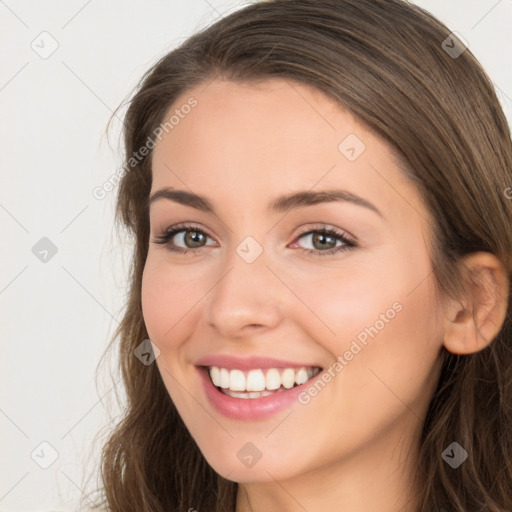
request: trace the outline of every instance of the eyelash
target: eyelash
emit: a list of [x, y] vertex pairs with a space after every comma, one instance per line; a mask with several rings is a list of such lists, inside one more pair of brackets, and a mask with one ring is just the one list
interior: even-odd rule
[[[348, 238], [343, 232], [331, 227], [324, 227], [316, 229], [311, 229], [302, 233], [297, 236], [297, 240], [311, 234], [321, 234], [331, 236], [345, 244], [324, 251], [300, 248], [303, 253], [308, 255], [321, 256], [331, 255], [356, 248], [357, 244]], [[209, 235], [196, 225], [189, 223], [182, 223], [170, 228], [154, 239], [153, 243], [161, 245], [168, 245], [169, 250], [176, 253], [185, 254], [199, 250], [205, 247], [184, 249], [171, 244], [172, 238], [177, 234], [185, 231], [192, 231], [203, 235], [210, 238]]]

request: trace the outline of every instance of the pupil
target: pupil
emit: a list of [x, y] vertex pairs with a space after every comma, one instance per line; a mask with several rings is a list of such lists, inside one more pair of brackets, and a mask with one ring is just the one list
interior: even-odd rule
[[192, 232], [188, 232], [186, 236], [188, 237], [187, 243], [189, 241], [191, 241], [192, 243], [196, 243], [200, 241], [199, 239], [202, 235], [202, 234], [197, 232], [191, 231]]
[[316, 234], [315, 236], [314, 234], [314, 239], [313, 241], [314, 243], [320, 240], [321, 240], [320, 246], [325, 248], [325, 243], [327, 239], [331, 239], [331, 244], [334, 239], [332, 236], [324, 234]]

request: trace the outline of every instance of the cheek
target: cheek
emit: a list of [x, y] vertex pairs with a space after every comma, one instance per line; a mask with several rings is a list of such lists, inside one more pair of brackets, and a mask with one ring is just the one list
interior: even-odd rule
[[142, 312], [146, 328], [150, 339], [160, 349], [160, 356], [155, 361], [170, 396], [182, 417], [193, 417], [197, 412], [195, 402], [190, 402], [188, 395], [183, 393], [182, 383], [191, 378], [191, 374], [184, 373], [188, 366], [187, 355], [181, 350], [197, 322], [197, 304], [205, 292], [200, 281], [186, 275], [178, 269], [171, 269], [169, 264], [159, 257], [148, 255], [142, 278], [141, 291]]
[[158, 344], [163, 337], [161, 336], [165, 331], [164, 318], [165, 320], [165, 311], [168, 307], [167, 301], [171, 298], [165, 293], [166, 287], [161, 275], [159, 276], [157, 267], [152, 262], [149, 256], [143, 271], [141, 290], [141, 302], [143, 317], [150, 339]]
[[354, 338], [363, 332], [368, 327], [380, 319], [380, 314], [385, 314], [391, 307], [390, 315], [394, 314], [393, 305], [402, 295], [398, 281], [383, 283], [383, 276], [376, 267], [359, 263], [346, 268], [317, 272], [301, 272], [300, 278], [288, 279], [294, 283], [293, 291], [300, 300], [295, 301], [295, 316], [300, 324], [308, 325], [310, 338], [323, 345], [333, 354], [338, 354], [348, 348], [343, 341]]
[[[368, 425], [365, 435], [370, 439], [399, 421], [414, 427], [419, 427], [424, 418], [433, 393], [439, 374], [441, 359], [441, 342], [436, 337], [436, 327], [432, 320], [432, 315], [422, 293], [428, 289], [427, 284], [422, 291], [418, 290], [409, 296], [404, 293], [399, 300], [402, 309], [379, 330], [369, 330], [365, 345], [359, 343], [361, 350], [343, 370], [336, 389], [340, 406], [344, 413], [364, 424]], [[354, 429], [346, 434], [356, 436], [358, 430]]]
[[194, 307], [205, 293], [200, 280], [185, 279], [179, 269], [171, 269], [162, 259], [149, 255], [143, 273], [141, 291], [141, 299], [143, 316], [150, 339], [156, 343], [161, 350], [175, 348], [176, 341], [181, 339], [180, 335], [185, 332], [195, 313]]
[[[341, 334], [336, 346], [337, 354], [347, 354], [351, 359], [346, 362], [335, 385], [340, 407], [354, 418], [358, 417], [363, 422], [373, 418], [374, 427], [383, 427], [399, 415], [404, 414], [414, 421], [423, 415], [430, 399], [437, 377], [441, 355], [442, 341], [435, 319], [433, 282], [431, 276], [412, 292], [407, 280], [402, 282], [404, 286], [382, 286], [374, 290], [371, 305], [367, 310], [360, 301], [361, 312], [351, 308], [352, 317], [344, 311], [344, 321], [352, 327], [347, 328], [348, 335]], [[343, 326], [338, 324], [342, 334]]]
[[[342, 357], [342, 368], [338, 365], [333, 370], [336, 376], [334, 388], [341, 408], [357, 416], [362, 411], [380, 411], [383, 416], [389, 411], [405, 407], [400, 400], [411, 403], [423, 400], [430, 392], [430, 387], [434, 381], [442, 345], [442, 340], [436, 318], [434, 282], [426, 254], [419, 253], [412, 255], [406, 250], [385, 254], [385, 250], [377, 257], [373, 253], [371, 262], [361, 258], [347, 270], [340, 270], [337, 277], [334, 272], [317, 274], [313, 277], [296, 279], [297, 286], [294, 290], [308, 306], [307, 310], [301, 305], [303, 313], [301, 323], [308, 331], [309, 336], [330, 353], [333, 362]], [[418, 242], [415, 251], [422, 249]]]
[[[358, 296], [354, 294], [338, 298], [337, 319], [333, 316], [330, 322], [336, 333], [319, 341], [339, 363], [330, 365], [333, 377], [325, 387], [317, 392], [309, 388], [310, 403], [302, 406], [307, 417], [322, 418], [322, 422], [316, 427], [318, 442], [325, 447], [325, 457], [333, 456], [333, 437], [346, 440], [337, 444], [336, 456], [340, 456], [377, 439], [385, 432], [396, 429], [405, 429], [406, 425], [416, 428], [424, 416], [436, 382], [441, 345], [436, 338], [436, 330], [429, 309], [429, 298], [431, 291], [431, 281], [427, 280], [413, 293], [404, 285], [402, 292], [395, 282], [394, 288], [384, 286], [365, 291]], [[276, 445], [287, 442], [284, 437], [276, 440]]]

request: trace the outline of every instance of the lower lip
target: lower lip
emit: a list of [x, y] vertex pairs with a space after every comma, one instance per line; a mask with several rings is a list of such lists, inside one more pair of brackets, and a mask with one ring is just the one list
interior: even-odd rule
[[209, 376], [207, 368], [203, 367], [198, 367], [199, 373], [202, 379], [207, 398], [215, 409], [220, 413], [227, 417], [232, 419], [254, 421], [266, 419], [281, 411], [298, 400], [298, 395], [308, 386], [322, 373], [320, 372], [314, 377], [302, 384], [285, 391], [278, 392], [274, 394], [258, 398], [247, 398], [247, 399], [231, 397], [218, 390], [213, 384]]

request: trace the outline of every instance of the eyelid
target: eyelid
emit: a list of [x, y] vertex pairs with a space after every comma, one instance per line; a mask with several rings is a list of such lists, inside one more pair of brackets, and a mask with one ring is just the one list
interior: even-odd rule
[[[184, 221], [169, 225], [169, 227], [162, 227], [159, 233], [164, 234], [168, 233], [172, 231], [188, 231], [186, 230], [194, 231], [194, 230], [202, 232], [212, 239], [217, 239], [212, 235], [210, 234], [209, 230], [199, 223], [192, 221]], [[220, 237], [217, 238], [222, 239]]]
[[334, 231], [337, 236], [343, 236], [351, 242], [358, 245], [358, 239], [353, 235], [347, 231], [329, 224], [318, 222], [320, 223], [310, 223], [307, 227], [302, 230], [296, 235], [296, 239], [297, 239], [306, 234], [310, 234], [311, 232], [322, 231]]

